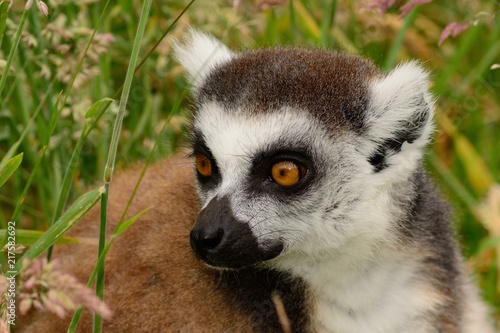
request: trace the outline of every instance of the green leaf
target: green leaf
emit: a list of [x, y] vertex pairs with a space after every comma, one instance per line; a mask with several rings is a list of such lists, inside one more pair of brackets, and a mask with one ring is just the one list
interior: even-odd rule
[[23, 153], [20, 153], [12, 158], [4, 164], [0, 165], [0, 188], [7, 180], [15, 171], [19, 166], [23, 158]]
[[110, 102], [113, 102], [114, 100], [107, 97], [95, 102], [87, 111], [85, 117], [87, 119], [92, 118], [100, 109], [103, 105], [104, 104], [105, 105]]
[[148, 207], [137, 214], [131, 218], [118, 225], [114, 233], [114, 236], [118, 236], [122, 234], [124, 232], [136, 222], [138, 218], [151, 209], [151, 207]]
[[[43, 236], [45, 232], [36, 230], [16, 229], [15, 232], [16, 244], [20, 244], [25, 246], [29, 246], [33, 245], [37, 240]], [[78, 240], [75, 238], [65, 236], [56, 241], [57, 244], [78, 243]], [[0, 229], [0, 239], [4, 239], [6, 242], [8, 237], [6, 229]], [[4, 247], [5, 243], [0, 245], [0, 247]]]
[[31, 259], [35, 258], [41, 254], [62, 237], [62, 235], [68, 231], [72, 227], [98, 202], [103, 192], [103, 188], [101, 187], [79, 197], [57, 221], [34, 243], [17, 263], [16, 265], [16, 269], [19, 273], [22, 261], [26, 258]]

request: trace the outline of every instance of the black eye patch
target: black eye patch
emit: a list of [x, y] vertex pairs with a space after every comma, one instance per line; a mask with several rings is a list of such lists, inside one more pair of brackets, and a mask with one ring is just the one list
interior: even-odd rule
[[206, 176], [202, 174], [197, 170], [196, 174], [199, 184], [208, 189], [213, 188], [221, 181], [221, 177], [217, 163], [211, 151], [206, 144], [204, 138], [202, 134], [198, 132], [194, 132], [193, 134], [191, 143], [192, 151], [189, 155], [189, 157], [194, 157], [203, 156], [208, 159], [211, 165], [211, 172], [210, 176]]
[[[307, 150], [303, 149], [277, 149], [279, 150], [265, 151], [257, 154], [253, 160], [248, 179], [246, 188], [248, 192], [252, 192], [256, 194], [267, 194], [277, 197], [282, 200], [289, 200], [304, 193], [311, 184], [315, 178], [316, 171], [313, 160]], [[274, 181], [272, 177], [272, 172], [273, 166], [284, 161], [288, 161], [296, 165], [304, 171], [297, 183], [289, 187], [283, 186]]]

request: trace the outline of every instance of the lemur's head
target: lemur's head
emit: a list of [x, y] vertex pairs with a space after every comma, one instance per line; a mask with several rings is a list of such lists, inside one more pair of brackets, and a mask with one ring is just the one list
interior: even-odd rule
[[408, 180], [417, 168], [425, 145], [432, 131], [432, 102], [427, 90], [427, 75], [416, 63], [406, 63], [385, 76], [369, 61], [342, 53], [289, 48], [267, 49], [235, 54], [214, 38], [194, 32], [187, 44], [176, 46], [176, 56], [187, 71], [194, 91], [195, 107], [192, 128], [192, 144], [198, 179], [198, 190], [202, 208], [190, 236], [192, 246], [197, 256], [211, 266], [223, 268], [237, 268], [266, 262], [277, 265], [294, 255], [313, 257], [325, 253], [350, 251], [390, 236], [400, 210], [397, 202], [403, 202], [408, 189]]

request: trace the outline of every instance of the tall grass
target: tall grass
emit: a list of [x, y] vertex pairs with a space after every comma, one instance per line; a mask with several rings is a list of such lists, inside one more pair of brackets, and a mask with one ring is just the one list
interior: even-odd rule
[[[169, 155], [180, 145], [186, 116], [179, 110], [186, 86], [179, 66], [171, 60], [171, 46], [167, 34], [178, 37], [190, 26], [212, 33], [236, 49], [289, 44], [342, 50], [372, 58], [383, 70], [391, 70], [398, 62], [419, 58], [431, 72], [434, 93], [437, 99], [437, 124], [439, 129], [428, 155], [428, 165], [457, 209], [456, 224], [468, 262], [475, 271], [486, 298], [500, 315], [500, 283], [498, 266], [500, 259], [500, 228], [494, 224], [500, 214], [500, 196], [497, 183], [500, 177], [500, 69], [492, 69], [500, 60], [500, 20], [498, 3], [475, 0], [453, 2], [437, 0], [419, 7], [403, 19], [395, 9], [382, 15], [367, 10], [363, 3], [344, 0], [305, 1], [293, 0], [286, 5], [259, 11], [253, 2], [239, 2], [239, 8], [224, 2], [197, 1], [184, 13], [190, 1], [154, 2], [147, 15], [140, 1], [126, 0], [121, 2], [49, 3], [49, 14], [46, 18], [34, 4], [29, 11], [17, 0], [8, 12], [6, 2], [0, 4], [0, 154], [2, 161], [0, 176], [13, 174], [0, 189], [0, 227], [5, 230], [8, 221], [16, 220], [21, 241], [31, 246], [23, 256], [38, 257], [107, 192], [106, 187], [85, 193], [85, 189], [103, 176], [109, 184], [115, 161], [119, 169], [137, 160], [153, 160]], [[447, 23], [463, 20], [472, 24], [466, 31], [438, 46], [440, 36]], [[97, 278], [101, 289], [104, 283], [99, 272], [109, 245], [102, 243], [100, 259], [89, 285]], [[20, 168], [6, 167], [9, 160], [23, 152]], [[135, 219], [123, 223], [110, 239], [118, 237]], [[117, 117], [123, 117], [123, 128], [111, 130]], [[83, 205], [84, 209], [75, 209], [75, 202]], [[96, 332], [101, 325], [97, 318]], [[136, 32], [141, 25], [145, 30]]]

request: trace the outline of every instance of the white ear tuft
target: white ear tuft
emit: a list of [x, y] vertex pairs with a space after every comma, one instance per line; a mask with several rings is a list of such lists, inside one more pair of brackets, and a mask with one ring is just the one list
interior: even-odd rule
[[411, 136], [410, 141], [414, 141], [419, 138], [423, 138], [424, 145], [432, 131], [433, 101], [428, 89], [428, 74], [417, 62], [410, 62], [399, 66], [382, 79], [373, 84], [370, 102], [370, 107], [367, 114], [366, 125], [370, 136], [377, 141], [382, 141], [393, 138], [404, 132]]
[[393, 155], [406, 155], [399, 158], [408, 158], [407, 154], [396, 154], [405, 150], [416, 158], [421, 155], [422, 149], [426, 144], [433, 130], [433, 101], [428, 89], [428, 74], [417, 62], [410, 62], [399, 66], [385, 77], [373, 83], [371, 89], [370, 101], [365, 120], [366, 132], [370, 141], [376, 145], [376, 152], [372, 152], [371, 163], [379, 170], [390, 164], [389, 158]]
[[211, 36], [191, 29], [189, 38], [188, 38], [185, 43], [174, 42], [174, 54], [176, 59], [186, 70], [191, 84], [196, 88], [198, 88], [203, 80], [210, 72], [216, 66], [230, 60], [234, 55], [223, 43]]

